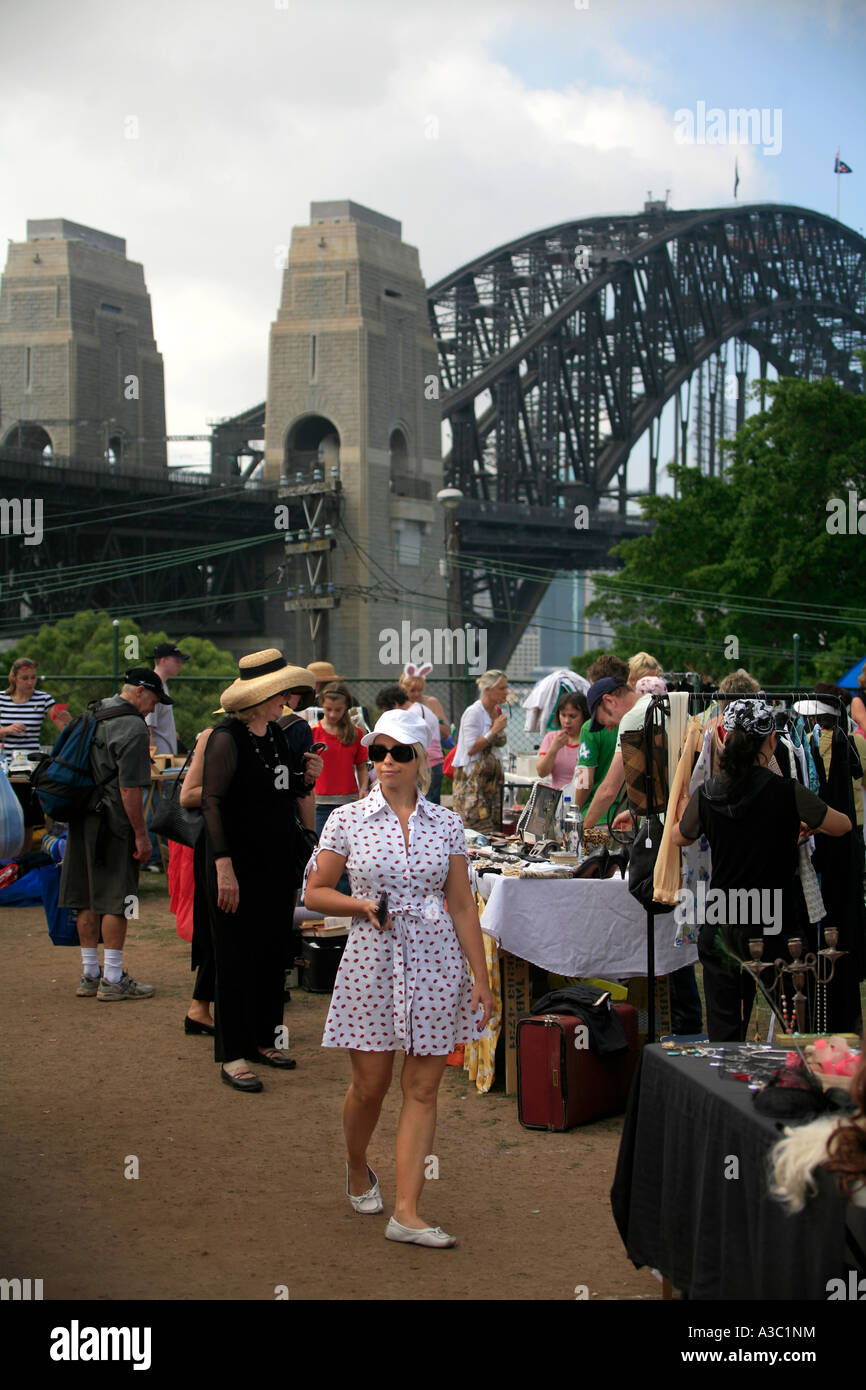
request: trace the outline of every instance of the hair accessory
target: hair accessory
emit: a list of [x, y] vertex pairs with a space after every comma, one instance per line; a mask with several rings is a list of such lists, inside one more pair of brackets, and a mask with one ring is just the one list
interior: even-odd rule
[[645, 695], [657, 695], [661, 696], [666, 694], [668, 690], [666, 681], [660, 676], [648, 675], [640, 678], [636, 683], [635, 688], [636, 693], [640, 696]]
[[726, 705], [723, 714], [723, 725], [728, 732], [739, 729], [748, 734], [766, 736], [775, 731], [775, 721], [773, 713], [766, 701], [759, 698], [752, 699], [737, 699]]
[[424, 678], [432, 672], [433, 668], [431, 663], [422, 663], [417, 666], [411, 662], [407, 662], [404, 667], [403, 672], [403, 677], [407, 679], [414, 678]]

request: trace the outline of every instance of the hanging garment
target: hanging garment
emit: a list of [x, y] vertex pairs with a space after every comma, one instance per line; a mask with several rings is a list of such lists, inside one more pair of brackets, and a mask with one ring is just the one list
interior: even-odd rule
[[523, 706], [527, 711], [524, 732], [534, 732], [545, 731], [553, 726], [550, 721], [561, 693], [565, 690], [575, 691], [586, 694], [590, 684], [586, 678], [572, 671], [562, 668], [552, 672], [536, 683], [532, 690], [523, 702]]
[[798, 875], [802, 887], [809, 923], [816, 924], [827, 915], [817, 874], [812, 863], [810, 847], [815, 841], [811, 839], [803, 842], [798, 846]]
[[[683, 885], [696, 899], [699, 883], [704, 882], [708, 887], [711, 879], [711, 851], [706, 836], [702, 833], [698, 839], [683, 848]], [[700, 752], [688, 786], [690, 795], [707, 782], [712, 774], [712, 758], [716, 728], [715, 723], [705, 726]], [[677, 936], [677, 942], [696, 940], [696, 928], [683, 924]]]
[[668, 763], [668, 773], [667, 777], [668, 787], [672, 782], [683, 744], [689, 719], [688, 709], [690, 697], [689, 692], [671, 692], [668, 696], [670, 704], [670, 716], [667, 721]]
[[[677, 807], [690, 782], [694, 758], [700, 747], [702, 738], [701, 722], [696, 718], [692, 718], [687, 727], [685, 738], [670, 789], [661, 844], [656, 861], [653, 883], [653, 900], [673, 906], [679, 902], [679, 894], [682, 883], [682, 870], [680, 848], [672, 840], [672, 830], [677, 821]], [[681, 940], [678, 927], [677, 942]]]
[[[841, 837], [818, 836], [813, 863], [820, 876], [821, 892], [826, 908], [825, 927], [836, 927], [839, 932], [838, 948], [849, 954], [837, 960], [834, 978], [827, 987], [827, 1031], [858, 1031], [861, 1013], [858, 984], [866, 975], [866, 909], [863, 898], [864, 845], [855, 830]], [[855, 816], [852, 779], [860, 766], [859, 757], [853, 744], [842, 730], [833, 728], [828, 770], [819, 752], [815, 761], [821, 786], [818, 794], [830, 806], [848, 815], [854, 826]]]

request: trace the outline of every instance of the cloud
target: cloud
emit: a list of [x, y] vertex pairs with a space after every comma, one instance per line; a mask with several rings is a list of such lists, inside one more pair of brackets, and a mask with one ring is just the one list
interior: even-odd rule
[[[171, 433], [202, 432], [207, 418], [232, 413], [265, 397], [268, 332], [281, 296], [274, 248], [289, 242], [292, 224], [307, 223], [309, 201], [348, 197], [402, 220], [405, 239], [418, 246], [428, 283], [503, 241], [549, 224], [607, 211], [638, 211], [649, 188], [658, 197], [669, 187], [675, 207], [696, 207], [730, 201], [734, 154], [728, 147], [678, 147], [673, 138], [673, 114], [646, 89], [646, 63], [603, 24], [605, 6], [574, 13], [560, 3], [437, 0], [437, 5], [401, 6], [389, 2], [274, 5], [263, 0], [202, 4], [157, 0], [145, 7], [37, 2], [6, 17], [6, 57], [0, 131], [7, 157], [5, 210], [0, 235], [22, 240], [26, 218], [62, 216], [127, 237], [129, 257], [143, 262], [166, 371], [168, 429]], [[495, 45], [532, 19], [549, 34], [587, 35], [577, 78], [561, 88], [533, 85], [494, 56]], [[774, 172], [748, 148], [738, 152], [742, 187], [753, 201], [775, 196]], [[620, 74], [615, 86], [600, 84], [590, 55], [602, 52]], [[128, 138], [130, 115], [138, 120], [137, 138]], [[625, 5], [617, 12], [645, 14], [645, 7]]]

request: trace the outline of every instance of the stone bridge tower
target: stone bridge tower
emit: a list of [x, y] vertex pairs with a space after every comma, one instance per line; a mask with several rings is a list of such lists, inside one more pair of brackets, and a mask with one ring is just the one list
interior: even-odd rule
[[0, 442], [41, 456], [46, 463], [66, 457], [107, 469], [114, 466], [154, 473], [166, 470], [163, 363], [154, 340], [150, 300], [141, 264], [127, 260], [125, 239], [61, 219], [27, 222], [27, 241], [10, 245], [0, 296]]
[[350, 201], [312, 203], [309, 226], [293, 228], [278, 317], [271, 327], [265, 437], [265, 475], [282, 481], [280, 523], [287, 533], [285, 649], [291, 660], [328, 659], [342, 674], [390, 679], [400, 671], [395, 660], [380, 661], [382, 633], [409, 621], [416, 630], [446, 627], [446, 579], [442, 571], [444, 517], [434, 498], [442, 483], [438, 358], [427, 315], [426, 291], [417, 249], [402, 242], [401, 223]]

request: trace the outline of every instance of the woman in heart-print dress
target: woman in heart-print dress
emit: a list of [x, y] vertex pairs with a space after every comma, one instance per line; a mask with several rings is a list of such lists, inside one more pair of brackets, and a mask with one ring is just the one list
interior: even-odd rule
[[[437, 1095], [448, 1055], [458, 1042], [470, 1041], [486, 1027], [492, 1008], [482, 937], [470, 883], [462, 823], [456, 813], [427, 801], [422, 792], [429, 783], [427, 725], [412, 711], [393, 710], [383, 715], [364, 741], [377, 768], [377, 785], [365, 799], [333, 810], [306, 874], [305, 905], [316, 912], [353, 917], [351, 929], [338, 974], [325, 1027], [323, 1046], [349, 1048], [353, 1076], [342, 1112], [347, 1151], [347, 1194], [355, 1211], [375, 1215], [383, 1209], [378, 1180], [367, 1164], [367, 1148], [391, 1081], [395, 1052], [406, 1053], [401, 1074], [403, 1101], [397, 1132], [397, 1178], [394, 1214], [385, 1232], [388, 1239], [431, 1246], [454, 1245], [455, 1239], [420, 1218], [416, 1207], [425, 1183], [425, 1160], [432, 1151]], [[351, 898], [334, 888], [345, 866], [353, 894]], [[381, 926], [377, 915], [381, 893], [388, 895], [388, 916]]]

